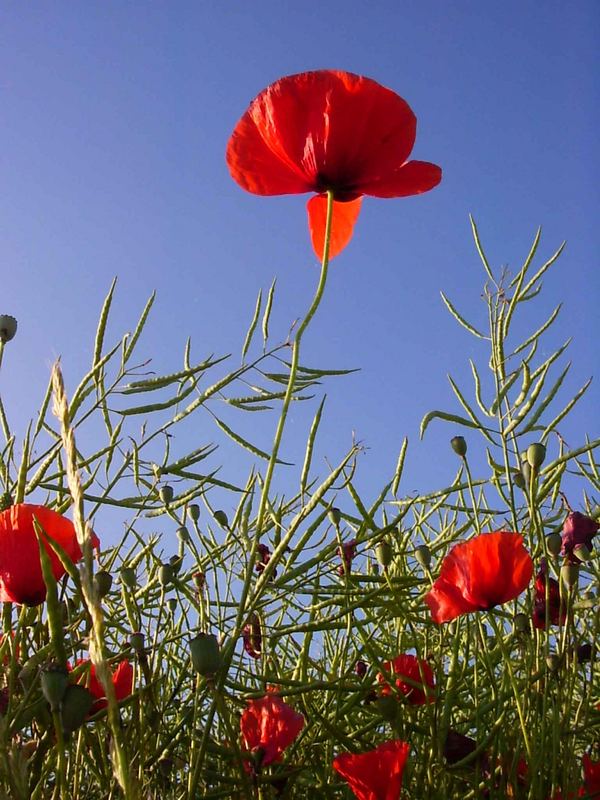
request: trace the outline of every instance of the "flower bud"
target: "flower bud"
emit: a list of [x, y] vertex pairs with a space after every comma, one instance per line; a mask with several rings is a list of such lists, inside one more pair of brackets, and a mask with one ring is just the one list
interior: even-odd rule
[[331, 523], [335, 526], [339, 526], [341, 519], [341, 514], [340, 509], [336, 507], [331, 507], [328, 512], [328, 517]]
[[557, 533], [554, 533], [549, 535], [546, 539], [546, 545], [548, 552], [552, 555], [557, 556], [560, 552], [562, 545], [562, 539], [561, 535]]
[[360, 659], [356, 661], [354, 669], [355, 673], [360, 677], [364, 677], [367, 671], [367, 663]]
[[554, 654], [549, 654], [546, 659], [546, 663], [548, 670], [554, 672], [558, 670], [560, 666], [560, 659], [558, 655]]
[[216, 636], [212, 634], [198, 633], [189, 643], [192, 663], [197, 673], [205, 677], [215, 674], [219, 669], [221, 665], [221, 656], [218, 641]]
[[527, 461], [532, 469], [538, 470], [545, 460], [546, 454], [546, 447], [540, 443], [532, 443], [527, 450]]
[[583, 643], [577, 647], [576, 651], [577, 659], [579, 663], [583, 663], [591, 661], [593, 649], [591, 643]]
[[169, 505], [173, 499], [174, 493], [172, 486], [165, 484], [159, 490], [159, 498], [165, 505]]
[[431, 563], [431, 551], [427, 545], [421, 545], [416, 548], [415, 553], [415, 558], [418, 563], [425, 569], [429, 567]]
[[129, 642], [131, 649], [138, 653], [142, 652], [144, 650], [145, 642], [145, 638], [142, 632], [137, 631], [131, 633], [129, 638]]
[[466, 441], [463, 436], [454, 436], [450, 441], [451, 446], [454, 453], [463, 458], [466, 456], [467, 450], [467, 445]]
[[573, 551], [573, 555], [581, 562], [588, 562], [591, 558], [591, 554], [589, 548], [584, 544], [579, 544], [574, 547]]
[[9, 315], [0, 315], [0, 341], [4, 344], [13, 339], [16, 333], [18, 324], [16, 319]]
[[521, 489], [525, 489], [526, 483], [525, 478], [522, 471], [518, 470], [513, 472], [513, 481], [516, 486]]
[[90, 712], [94, 701], [94, 697], [88, 689], [80, 684], [72, 684], [67, 687], [62, 701], [61, 716], [62, 725], [64, 733], [71, 733], [79, 728], [85, 721]]
[[193, 522], [197, 522], [199, 518], [200, 514], [200, 506], [197, 504], [190, 504], [187, 509], [187, 513], [189, 517]]
[[221, 510], [216, 510], [213, 514], [215, 521], [224, 528], [228, 528], [229, 523], [228, 522], [228, 518], [225, 512]]
[[174, 576], [178, 574], [181, 568], [183, 561], [182, 557], [175, 555], [170, 557], [169, 562], [168, 562], [172, 569]]
[[522, 460], [521, 471], [523, 478], [524, 485], [525, 487], [529, 486], [531, 480], [532, 470], [530, 465], [525, 456], [525, 460]]
[[167, 604], [169, 609], [171, 613], [174, 613], [177, 608], [177, 599], [173, 597], [168, 599]]
[[120, 579], [122, 584], [131, 588], [135, 588], [137, 582], [135, 569], [132, 567], [122, 567], [120, 571]]
[[517, 613], [514, 617], [513, 621], [514, 627], [516, 632], [523, 633], [529, 632], [530, 626], [530, 621], [527, 615], [523, 613]]
[[397, 717], [399, 706], [398, 700], [392, 695], [377, 697], [376, 705], [379, 713], [383, 719], [389, 722], [393, 722]]
[[112, 585], [112, 576], [107, 570], [100, 570], [94, 574], [94, 583], [97, 595], [101, 599], [105, 597], [110, 592]]
[[385, 568], [389, 566], [393, 559], [393, 554], [394, 556], [392, 545], [386, 540], [381, 540], [376, 547], [376, 556], [378, 563]]
[[64, 696], [68, 685], [68, 675], [67, 670], [57, 666], [53, 666], [43, 670], [40, 677], [43, 696], [50, 706], [52, 711], [57, 711]]
[[573, 587], [578, 584], [579, 568], [578, 564], [566, 563], [561, 567], [560, 574], [561, 581], [565, 587]]
[[177, 537], [180, 542], [184, 543], [190, 541], [190, 536], [188, 528], [184, 526], [180, 526], [176, 532]]
[[173, 579], [174, 575], [173, 566], [169, 563], [162, 563], [158, 571], [158, 575], [160, 586], [164, 587], [170, 583]]
[[206, 578], [203, 572], [199, 571], [193, 574], [193, 578], [197, 591], [200, 592], [203, 590], [206, 582]]

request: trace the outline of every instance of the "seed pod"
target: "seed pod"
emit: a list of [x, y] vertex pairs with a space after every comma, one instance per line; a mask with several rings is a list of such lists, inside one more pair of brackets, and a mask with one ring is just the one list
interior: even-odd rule
[[67, 670], [57, 666], [53, 666], [43, 670], [40, 677], [43, 696], [50, 706], [52, 711], [57, 711], [64, 696], [68, 685], [68, 675]]
[[513, 621], [514, 627], [516, 632], [522, 633], [529, 632], [530, 628], [530, 622], [529, 618], [526, 614], [522, 613], [517, 613], [514, 617]]
[[228, 519], [227, 515], [224, 511], [220, 510], [216, 510], [213, 515], [216, 522], [224, 528], [228, 528]]
[[451, 446], [453, 451], [459, 456], [463, 458], [466, 456], [467, 450], [467, 445], [466, 441], [463, 436], [454, 436], [450, 441]]
[[177, 608], [177, 599], [173, 597], [168, 599], [167, 604], [169, 609], [171, 613], [174, 613]]
[[546, 454], [546, 447], [540, 443], [532, 443], [527, 450], [527, 461], [533, 469], [538, 470], [545, 460]]
[[390, 696], [383, 696], [378, 698], [376, 702], [377, 709], [382, 718], [390, 723], [395, 720], [397, 716], [399, 708], [399, 703], [393, 696], [389, 695]]
[[122, 584], [131, 588], [135, 588], [137, 582], [135, 569], [132, 567], [123, 567], [120, 571], [120, 579]]
[[331, 507], [328, 512], [328, 517], [331, 523], [335, 526], [339, 526], [341, 519], [341, 514], [340, 509], [336, 507]]
[[162, 563], [158, 571], [159, 582], [163, 587], [169, 584], [173, 579], [174, 575], [173, 566], [169, 563]]
[[159, 498], [165, 505], [169, 505], [173, 499], [174, 493], [172, 486], [165, 484], [159, 490]]
[[18, 324], [16, 319], [9, 315], [0, 315], [0, 341], [4, 344], [13, 339], [16, 333]]
[[522, 471], [518, 470], [513, 472], [513, 481], [516, 486], [521, 489], [524, 489], [526, 484], [524, 475]]
[[525, 486], [529, 486], [531, 479], [532, 470], [530, 465], [526, 458], [522, 462], [521, 470]]
[[426, 569], [430, 566], [432, 557], [429, 547], [426, 545], [421, 545], [416, 548], [415, 553], [415, 558], [420, 565], [425, 569]]
[[79, 728], [85, 721], [91, 709], [94, 702], [94, 698], [90, 691], [82, 685], [78, 684], [71, 684], [66, 690], [62, 701], [61, 716], [62, 725], [64, 733], [71, 733]]
[[107, 570], [100, 570], [94, 574], [94, 583], [98, 597], [101, 599], [105, 597], [110, 592], [112, 585], [112, 576]]
[[558, 670], [560, 666], [560, 659], [558, 655], [554, 654], [549, 654], [546, 659], [546, 662], [548, 670], [554, 672]]
[[200, 506], [197, 504], [190, 504], [187, 509], [187, 513], [190, 518], [193, 522], [197, 522], [199, 518], [200, 514]]
[[181, 543], [187, 542], [190, 540], [190, 536], [188, 528], [184, 526], [180, 526], [176, 532], [177, 537]]
[[192, 663], [197, 673], [205, 677], [215, 674], [219, 669], [221, 665], [221, 655], [217, 637], [213, 634], [198, 633], [197, 636], [190, 640], [189, 644]]
[[129, 641], [130, 646], [135, 652], [139, 653], [143, 651], [145, 644], [145, 638], [143, 633], [138, 631], [130, 634]]
[[392, 561], [394, 556], [392, 545], [386, 540], [382, 540], [377, 544], [376, 551], [376, 556], [377, 560], [382, 567], [387, 568]]
[[562, 539], [561, 535], [557, 533], [554, 533], [549, 535], [546, 539], [546, 546], [549, 553], [555, 556], [559, 555], [562, 545]]
[[560, 574], [561, 581], [565, 587], [573, 587], [577, 585], [579, 573], [579, 568], [578, 564], [566, 563], [561, 567]]
[[573, 555], [581, 562], [586, 562], [591, 560], [591, 554], [589, 548], [584, 544], [579, 544], [574, 547], [573, 551]]
[[169, 564], [171, 567], [174, 575], [177, 575], [179, 572], [183, 561], [182, 557], [176, 555], [172, 555], [169, 560]]

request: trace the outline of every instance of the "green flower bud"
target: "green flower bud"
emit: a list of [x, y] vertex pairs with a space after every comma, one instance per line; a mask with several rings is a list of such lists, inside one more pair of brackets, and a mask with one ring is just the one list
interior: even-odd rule
[[159, 490], [159, 498], [165, 505], [169, 505], [173, 499], [174, 493], [172, 486], [165, 484]]
[[530, 628], [530, 622], [529, 618], [526, 614], [522, 613], [517, 613], [514, 617], [513, 622], [515, 631], [520, 633], [524, 633], [529, 632]]
[[425, 569], [426, 569], [430, 566], [432, 558], [430, 550], [427, 545], [421, 545], [416, 548], [415, 553], [415, 558], [420, 565]]
[[173, 566], [169, 563], [162, 563], [158, 571], [159, 582], [163, 587], [169, 584], [173, 580], [174, 574]]
[[9, 315], [0, 315], [0, 341], [4, 344], [13, 339], [16, 333], [18, 324], [16, 319]]
[[224, 528], [228, 528], [229, 524], [228, 522], [228, 518], [225, 512], [221, 510], [216, 510], [213, 515], [216, 522]]
[[376, 706], [379, 713], [383, 719], [389, 722], [393, 722], [397, 716], [399, 708], [399, 704], [397, 699], [390, 695], [377, 698]]
[[169, 609], [171, 613], [174, 613], [177, 608], [178, 603], [176, 598], [172, 597], [167, 600], [167, 604]]
[[62, 725], [64, 733], [71, 733], [79, 728], [85, 721], [91, 709], [94, 702], [94, 698], [90, 691], [82, 685], [78, 684], [71, 684], [66, 690], [62, 701], [61, 716]]
[[105, 597], [110, 592], [112, 585], [112, 576], [107, 570], [100, 570], [94, 574], [94, 583], [97, 595], [101, 599]]
[[453, 451], [459, 456], [465, 458], [467, 451], [467, 445], [466, 441], [463, 436], [454, 436], [450, 441], [451, 446]]
[[120, 579], [122, 584], [131, 588], [135, 588], [137, 581], [135, 569], [132, 567], [122, 567], [120, 571]]
[[549, 535], [546, 539], [546, 546], [549, 553], [555, 556], [559, 555], [562, 547], [562, 539], [561, 535], [557, 533], [554, 533]]
[[579, 567], [577, 564], [566, 563], [561, 567], [560, 574], [561, 581], [565, 587], [572, 587], [578, 585]]
[[142, 652], [144, 650], [145, 642], [145, 637], [143, 633], [138, 631], [139, 632], [132, 632], [129, 638], [129, 642], [131, 649], [138, 653]]
[[197, 504], [190, 504], [187, 509], [187, 513], [189, 517], [193, 522], [197, 522], [199, 518], [200, 514], [200, 506]]
[[341, 519], [341, 513], [340, 509], [336, 507], [331, 507], [328, 512], [328, 517], [331, 523], [335, 526], [339, 526]]
[[556, 672], [559, 668], [561, 662], [559, 656], [555, 654], [551, 654], [546, 657], [546, 662], [548, 670], [552, 672]]
[[184, 526], [182, 526], [177, 529], [176, 534], [178, 538], [181, 542], [188, 542], [190, 539], [190, 534], [188, 528]]
[[169, 564], [173, 571], [174, 575], [177, 575], [179, 573], [181, 566], [183, 562], [183, 558], [178, 555], [172, 555], [169, 560]]
[[213, 675], [218, 671], [221, 665], [221, 655], [217, 637], [211, 634], [200, 633], [189, 642], [192, 663], [194, 668], [197, 673], [205, 677]]
[[516, 486], [521, 489], [525, 489], [526, 483], [525, 478], [522, 471], [518, 470], [513, 472], [513, 481]]
[[43, 670], [40, 677], [43, 696], [50, 706], [52, 711], [57, 711], [64, 696], [68, 685], [68, 675], [67, 670], [57, 666], [53, 666]]
[[392, 562], [394, 553], [392, 546], [387, 540], [381, 540], [376, 547], [376, 556], [377, 560], [382, 567], [386, 568]]
[[525, 486], [529, 486], [531, 480], [531, 476], [532, 472], [530, 464], [527, 460], [523, 460], [521, 468], [523, 479]]
[[591, 560], [591, 554], [589, 548], [584, 544], [579, 544], [574, 547], [573, 552], [578, 561], [582, 562], [586, 562]]
[[532, 468], [536, 470], [543, 464], [546, 456], [546, 447], [540, 443], [532, 443], [527, 450], [527, 461]]

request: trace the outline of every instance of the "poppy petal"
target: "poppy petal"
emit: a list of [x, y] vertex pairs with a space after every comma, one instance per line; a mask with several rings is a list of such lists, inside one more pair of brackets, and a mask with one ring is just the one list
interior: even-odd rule
[[345, 780], [358, 800], [399, 800], [402, 784], [403, 773], [410, 748], [408, 744], [400, 740], [386, 741], [373, 750], [359, 754], [349, 753], [342, 753], [333, 760], [333, 767]]
[[367, 195], [383, 198], [403, 197], [420, 194], [429, 191], [440, 183], [442, 176], [442, 171], [440, 167], [432, 163], [419, 161], [411, 161], [390, 172], [382, 172], [383, 177], [361, 181], [356, 188]]
[[[346, 202], [334, 202], [329, 252], [330, 259], [338, 255], [347, 245], [352, 237], [354, 227], [360, 211], [362, 200], [362, 196], [352, 201]], [[327, 195], [317, 195], [308, 201], [307, 206], [310, 235], [314, 250], [318, 258], [322, 260], [324, 247], [327, 212]]]

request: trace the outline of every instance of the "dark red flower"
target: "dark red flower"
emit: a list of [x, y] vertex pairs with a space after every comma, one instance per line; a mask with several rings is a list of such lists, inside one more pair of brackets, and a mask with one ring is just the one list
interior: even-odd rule
[[586, 753], [582, 759], [584, 778], [584, 784], [579, 793], [581, 797], [587, 797], [596, 800], [600, 797], [600, 761], [592, 761], [590, 755]]
[[343, 543], [338, 547], [337, 551], [343, 563], [338, 568], [338, 574], [342, 576], [350, 572], [352, 566], [352, 562], [356, 554], [357, 541], [353, 539], [344, 543]]
[[242, 630], [242, 637], [244, 650], [254, 659], [260, 659], [262, 652], [262, 639], [260, 619], [254, 612]]
[[477, 742], [472, 738], [456, 731], [452, 729], [449, 729], [445, 740], [443, 752], [445, 758], [448, 763], [452, 765], [464, 759], [477, 749]]
[[[257, 549], [258, 551], [257, 556], [257, 560], [255, 568], [258, 573], [262, 574], [266, 566], [269, 562], [272, 554], [268, 546], [262, 543], [259, 543]], [[272, 573], [272, 578], [275, 578], [277, 573], [275, 569]]]
[[383, 743], [373, 750], [358, 754], [346, 753], [338, 755], [333, 762], [334, 769], [343, 777], [358, 800], [399, 800], [402, 786], [403, 773], [410, 748], [408, 744], [400, 740], [391, 740]]
[[[118, 665], [112, 676], [112, 680], [115, 690], [116, 698], [118, 702], [122, 701], [131, 695], [133, 690], [134, 673], [134, 669], [128, 660], [123, 660]], [[77, 660], [77, 665], [90, 663], [89, 673], [85, 673], [80, 683], [86, 686], [95, 699], [95, 701], [90, 711], [90, 716], [107, 707], [107, 702], [105, 692], [103, 687], [96, 675], [95, 668], [93, 664], [89, 661], [84, 659]]]
[[454, 546], [443, 560], [440, 573], [431, 590], [424, 598], [430, 608], [433, 620], [439, 624], [452, 620], [463, 614], [489, 609], [514, 599], [526, 588], [533, 574], [533, 562], [523, 543], [523, 538], [519, 533], [505, 532], [493, 532], [479, 535], [468, 541]]
[[[82, 556], [73, 524], [69, 519], [44, 506], [22, 503], [10, 507], [0, 513], [0, 601], [16, 603], [31, 606], [40, 605], [46, 598], [46, 589], [41, 570], [38, 543], [34, 526], [35, 519], [48, 538], [56, 541], [74, 563], [78, 562]], [[43, 544], [49, 555], [54, 576], [58, 581], [66, 572], [60, 560], [48, 543]], [[99, 546], [99, 541], [94, 534], [93, 539], [94, 548]]]
[[534, 626], [539, 629], [544, 629], [546, 626], [546, 581], [548, 584], [548, 617], [550, 624], [557, 625], [562, 625], [566, 622], [567, 615], [566, 606], [561, 609], [560, 588], [558, 581], [551, 577], [547, 577], [547, 564], [543, 559], [535, 580], [535, 586], [533, 620]]
[[395, 678], [394, 683], [397, 689], [411, 705], [421, 705], [427, 702], [434, 702], [435, 698], [434, 694], [435, 684], [434, 674], [428, 662], [409, 654], [401, 654], [392, 660], [384, 662], [384, 673], [378, 673], [377, 680], [381, 684], [380, 691], [382, 695], [393, 695], [393, 690], [388, 683]]
[[309, 225], [313, 246], [318, 257], [322, 258], [324, 245], [327, 191], [333, 191], [335, 204], [329, 256], [334, 258], [350, 240], [363, 195], [385, 198], [400, 197], [423, 193], [435, 187], [441, 181], [441, 168], [428, 162], [408, 161], [416, 136], [416, 118], [406, 101], [389, 89], [368, 78], [341, 71], [320, 70], [284, 77], [268, 87], [257, 96], [236, 126], [228, 144], [226, 158], [232, 177], [247, 191], [261, 195], [317, 193], [308, 203]]
[[298, 713], [283, 701], [280, 696], [271, 692], [262, 698], [248, 701], [247, 707], [241, 715], [240, 724], [243, 746], [250, 751], [261, 756], [260, 763], [264, 765], [279, 761], [286, 748], [292, 744], [304, 726], [305, 722], [303, 715]]
[[575, 563], [580, 563], [573, 551], [578, 545], [582, 545], [591, 550], [593, 538], [600, 528], [600, 524], [595, 520], [579, 512], [570, 512], [563, 525], [561, 555], [566, 556]]

